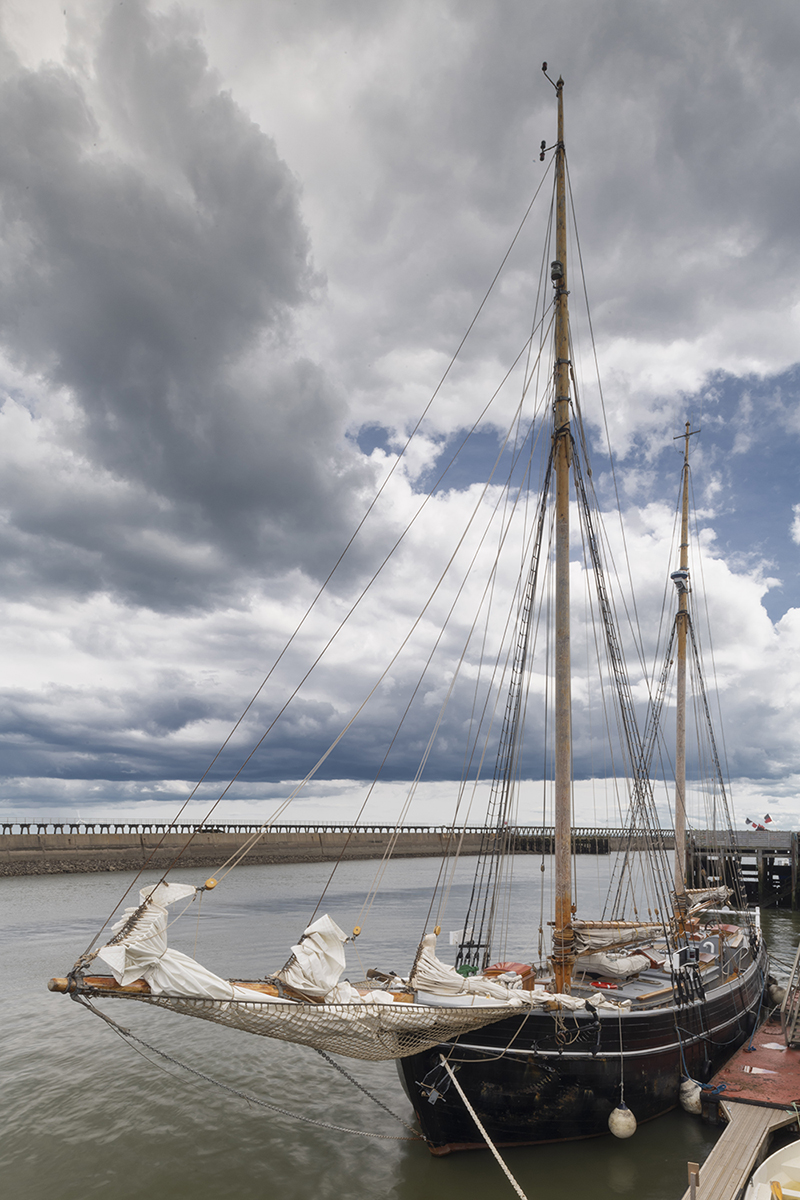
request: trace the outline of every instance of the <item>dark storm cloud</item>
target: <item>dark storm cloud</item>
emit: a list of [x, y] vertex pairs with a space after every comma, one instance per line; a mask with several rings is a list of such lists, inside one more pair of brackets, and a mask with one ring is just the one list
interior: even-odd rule
[[[495, 5], [405, 4], [381, 10], [381, 30], [358, 20], [371, 5], [338, 7], [310, 29], [284, 19], [275, 59], [302, 40], [311, 62], [329, 45], [344, 82], [331, 98], [343, 123], [343, 168], [336, 173], [322, 157], [325, 184], [333, 187], [333, 226], [320, 232], [331, 279], [348, 297], [337, 326], [346, 378], [359, 391], [360, 419], [389, 425], [381, 410], [387, 382], [393, 382], [392, 356], [402, 355], [407, 378], [430, 376], [432, 348], [444, 355], [458, 342], [542, 173], [536, 152], [540, 139], [555, 140], [553, 92], [539, 71], [542, 59], [565, 78], [567, 144], [596, 332], [609, 375], [622, 373], [651, 400], [659, 391], [698, 385], [707, 371], [785, 368], [796, 356], [796, 334], [786, 316], [797, 295], [800, 249], [796, 235], [795, 199], [800, 181], [800, 141], [793, 65], [800, 54], [800, 21], [794, 6], [778, 3], [643, 4], [578, 0], [567, 7], [500, 0]], [[523, 240], [509, 267], [504, 303], [483, 319], [463, 354], [473, 364], [516, 353], [525, 334], [540, 249]], [[397, 388], [389, 415], [401, 424], [416, 415], [420, 395]], [[653, 423], [645, 405], [628, 405], [620, 398], [630, 430]], [[242, 28], [257, 17], [258, 4], [235, 5]], [[438, 416], [448, 431], [463, 411], [455, 403]], [[325, 137], [308, 119], [300, 128], [310, 139]], [[357, 84], [350, 81], [349, 60], [361, 65]], [[576, 307], [581, 305], [576, 263], [573, 256]]]
[[[67, 587], [100, 588], [152, 605], [196, 603], [240, 586], [234, 577], [256, 557], [276, 571], [299, 564], [312, 572], [329, 568], [328, 544], [342, 535], [350, 489], [366, 480], [342, 435], [345, 409], [317, 367], [291, 355], [291, 312], [311, 300], [320, 282], [312, 267], [297, 183], [270, 139], [240, 110], [209, 70], [202, 47], [180, 18], [155, 18], [141, 3], [110, 8], [95, 53], [92, 82], [57, 66], [11, 70], [0, 92], [2, 239], [0, 334], [9, 359], [71, 399], [71, 420], [54, 411], [35, 414], [55, 421], [57, 438], [72, 457], [60, 480], [43, 480], [52, 503], [41, 500], [42, 481], [31, 477], [9, 496], [13, 546], [18, 563], [32, 532], [54, 547], [47, 570], [58, 577], [60, 556], [75, 556], [63, 579]], [[146, 550], [142, 532], [196, 549], [194, 566]], [[35, 558], [20, 572], [45, 585]], [[95, 491], [89, 508], [76, 493]]]
[[[128, 781], [196, 779], [256, 685], [254, 663], [267, 667], [315, 589], [306, 576], [326, 573], [355, 523], [360, 494], [372, 492], [372, 467], [355, 446], [359, 429], [390, 431], [372, 444], [396, 448], [390, 435], [413, 424], [470, 319], [544, 170], [537, 146], [555, 140], [555, 100], [539, 64], [565, 76], [570, 167], [615, 447], [628, 457], [619, 483], [638, 502], [671, 501], [675, 486], [657, 451], [681, 428], [686, 403], [702, 402], [703, 421], [731, 432], [703, 501], [726, 555], [714, 582], [723, 617], [717, 651], [727, 675], [732, 770], [768, 776], [796, 765], [795, 709], [774, 710], [775, 677], [785, 698], [796, 694], [797, 632], [791, 620], [769, 624], [751, 553], [780, 559], [799, 500], [791, 458], [797, 435], [786, 368], [798, 352], [790, 314], [800, 270], [795, 208], [800, 176], [796, 79], [800, 26], [796, 7], [777, 0], [676, 3], [408, 0], [400, 4], [191, 0], [207, 30], [184, 15], [155, 15], [145, 4], [87, 0], [59, 64], [24, 67], [7, 54], [0, 103], [0, 363], [8, 395], [0, 426], [2, 595], [8, 596], [9, 679], [0, 724], [7, 772], [75, 781], [117, 779], [122, 803]], [[449, 532], [467, 514], [466, 490], [496, 456], [495, 432], [483, 430], [486, 452], [460, 453], [457, 495], [439, 495], [410, 539], [407, 558], [331, 668], [312, 677], [313, 697], [293, 706], [247, 771], [247, 780], [302, 777], [368, 692], [454, 545]], [[445, 458], [527, 337], [540, 249], [526, 231], [441, 400], [416, 466], [418, 484], [435, 478], [435, 442]], [[377, 766], [425, 656], [420, 650], [324, 766], [322, 776], [367, 777]], [[767, 471], [783, 533], [763, 544], [743, 484], [743, 438], [765, 417], [783, 440]], [[384, 771], [386, 780], [413, 776], [459, 650], [453, 640]], [[670, 520], [630, 513], [632, 554], [645, 580], [641, 612], [656, 622]], [[272, 689], [236, 744], [249, 749], [340, 616], [335, 599]], [[468, 711], [456, 698], [444, 721], [427, 778], [458, 778]], [[594, 769], [575, 698], [577, 774]], [[541, 772], [541, 731], [533, 721], [523, 769]], [[398, 490], [394, 511], [377, 522], [406, 521], [416, 498]], [[785, 404], [768, 403], [767, 390], [773, 372], [785, 372]], [[762, 469], [767, 450], [759, 431], [748, 475]], [[314, 268], [304, 211], [330, 286]], [[573, 301], [581, 293], [572, 256]]]
[[[575, 159], [583, 193], [591, 191], [590, 233], [603, 231], [604, 241], [589, 240], [591, 266], [597, 271], [592, 292], [618, 297], [599, 311], [607, 332], [654, 336], [660, 341], [695, 336], [739, 307], [770, 306], [793, 285], [798, 253], [792, 196], [800, 171], [798, 124], [791, 65], [800, 50], [800, 25], [791, 7], [777, 2], [758, 12], [747, 3], [667, 6], [614, 5], [610, 14], [595, 10], [596, 35], [582, 42], [587, 81], [577, 69], [578, 103], [589, 111], [579, 122]], [[612, 101], [586, 105], [591, 98], [613, 97]]]
[[44, 696], [9, 689], [3, 696], [0, 722], [3, 732], [5, 771], [10, 775], [38, 775], [62, 778], [97, 778], [96, 764], [101, 762], [114, 778], [138, 778], [151, 776], [155, 758], [167, 763], [174, 759], [170, 775], [181, 777], [175, 767], [180, 759], [186, 768], [186, 755], [176, 754], [166, 742], [171, 736], [212, 715], [212, 704], [197, 692], [190, 677], [160, 676], [157, 696], [142, 697], [127, 689], [114, 690], [98, 689], [89, 701], [83, 689], [51, 686]]

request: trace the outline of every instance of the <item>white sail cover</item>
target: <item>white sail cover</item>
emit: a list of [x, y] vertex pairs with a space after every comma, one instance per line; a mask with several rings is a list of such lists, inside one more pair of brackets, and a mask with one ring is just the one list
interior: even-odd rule
[[154, 995], [188, 996], [219, 1000], [245, 999], [252, 998], [253, 992], [235, 986], [208, 970], [193, 959], [177, 950], [169, 948], [167, 940], [168, 906], [196, 894], [196, 888], [187, 884], [163, 882], [154, 887], [140, 889], [140, 907], [126, 909], [122, 918], [111, 928], [117, 932], [130, 923], [130, 927], [123, 936], [100, 948], [97, 956], [110, 967], [117, 983], [125, 986], [144, 978]]
[[638, 954], [620, 955], [614, 955], [600, 952], [583, 956], [578, 959], [576, 966], [579, 971], [602, 974], [605, 978], [617, 979], [628, 979], [647, 969], [651, 964], [650, 957]]
[[616, 947], [639, 944], [658, 938], [663, 938], [664, 928], [662, 924], [638, 922], [612, 921], [589, 922], [573, 918], [572, 924], [575, 952], [580, 955]]
[[[306, 996], [341, 1003], [361, 1003], [362, 997], [348, 982], [338, 983], [346, 964], [344, 948], [346, 935], [327, 913], [306, 928], [299, 944], [292, 946], [293, 959], [287, 967], [274, 976]], [[391, 1002], [391, 997], [379, 992], [382, 1000]]]

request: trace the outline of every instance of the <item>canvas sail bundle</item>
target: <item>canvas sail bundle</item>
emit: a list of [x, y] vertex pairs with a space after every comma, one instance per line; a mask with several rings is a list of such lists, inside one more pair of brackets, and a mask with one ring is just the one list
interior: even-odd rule
[[698, 913], [712, 905], [727, 905], [732, 895], [732, 889], [723, 885], [714, 887], [698, 889], [685, 888], [685, 890], [689, 906], [689, 915]]
[[639, 944], [653, 939], [665, 937], [663, 924], [617, 921], [605, 921], [591, 922], [574, 918], [572, 924], [575, 941], [575, 953], [579, 955], [588, 954], [607, 949]]
[[[559, 999], [543, 991], [529, 993], [493, 980], [463, 977], [435, 957], [435, 935], [425, 937], [411, 981], [394, 980], [391, 987], [410, 986], [420, 990], [422, 1003], [396, 1001], [392, 992], [366, 984], [359, 988], [340, 978], [345, 966], [345, 934], [327, 914], [310, 925], [292, 952], [291, 961], [266, 984], [227, 981], [198, 962], [167, 944], [168, 906], [193, 897], [197, 890], [192, 885], [161, 883], [157, 887], [141, 889], [139, 907], [127, 909], [115, 928], [116, 936], [95, 955], [111, 968], [117, 988], [94, 987], [96, 993], [135, 1000], [259, 1035], [298, 1043], [359, 1059], [377, 1061], [404, 1057], [498, 1020], [516, 1009], [550, 1006]], [[123, 990], [136, 982], [147, 984], [146, 990]], [[568, 1007], [574, 1006], [571, 996], [562, 998]], [[282, 991], [287, 991], [306, 999], [293, 999]], [[273, 987], [278, 994], [267, 994], [266, 987]]]

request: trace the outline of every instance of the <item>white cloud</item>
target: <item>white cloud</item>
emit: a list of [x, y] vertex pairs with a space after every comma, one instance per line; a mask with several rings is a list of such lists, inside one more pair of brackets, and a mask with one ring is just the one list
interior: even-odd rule
[[793, 506], [794, 517], [792, 522], [791, 531], [792, 540], [800, 546], [800, 504], [798, 504]]
[[[689, 413], [715, 435], [729, 435], [737, 462], [764, 454], [766, 436], [789, 445], [800, 433], [791, 379], [765, 397], [766, 382], [796, 360], [798, 255], [795, 208], [800, 163], [794, 103], [799, 20], [779, 2], [608, 8], [581, 1], [566, 15], [549, 4], [502, 0], [490, 10], [449, 3], [263, 5], [252, 0], [170, 6], [85, 0], [77, 5], [8, 5], [4, 28], [0, 178], [0, 385], [4, 399], [0, 445], [3, 704], [9, 802], [73, 804], [87, 776], [87, 803], [155, 808], [201, 770], [328, 573], [451, 358], [543, 173], [535, 148], [554, 131], [553, 93], [529, 68], [538, 53], [566, 76], [570, 165], [612, 431], [623, 493], [645, 507], [628, 513], [644, 628], [657, 621], [672, 514], [653, 502], [661, 451]], [[732, 539], [722, 517], [747, 505], [711, 437], [697, 453], [707, 544], [706, 578], [734, 772], [762, 781], [794, 772], [799, 647], [790, 590], [782, 620], [772, 623], [764, 606], [793, 569], [745, 523]], [[431, 469], [444, 439], [472, 422], [529, 336], [540, 236], [527, 229], [424, 429], [335, 578], [333, 592], [304, 627], [257, 710], [261, 721], [278, 709], [420, 502], [413, 488]], [[253, 773], [284, 780], [345, 721], [403, 637], [472, 507], [476, 488], [438, 494], [311, 680], [310, 696]], [[336, 769], [355, 775], [373, 768], [447, 609], [438, 597]], [[428, 707], [446, 690], [469, 617], [456, 614], [425, 687]], [[352, 439], [367, 424], [390, 430], [388, 445], [365, 457]], [[488, 418], [500, 428], [520, 396], [514, 375]], [[592, 348], [575, 312], [576, 357], [591, 376]], [[320, 813], [345, 802], [320, 783], [311, 791]], [[441, 735], [454, 772], [459, 708]], [[583, 403], [595, 434], [602, 421], [590, 386]], [[417, 752], [427, 735], [416, 716], [408, 729]], [[429, 804], [442, 803], [451, 786], [430, 782]], [[258, 736], [255, 716], [243, 731], [237, 753]], [[792, 537], [800, 543], [800, 505], [793, 508]], [[511, 588], [505, 566], [496, 587]]]

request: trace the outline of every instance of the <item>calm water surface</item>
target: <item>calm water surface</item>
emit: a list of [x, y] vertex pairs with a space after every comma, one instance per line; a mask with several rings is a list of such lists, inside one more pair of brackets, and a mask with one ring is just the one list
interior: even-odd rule
[[[316, 1127], [250, 1105], [159, 1060], [150, 1062], [105, 1024], [68, 998], [46, 992], [47, 978], [65, 973], [96, 932], [133, 876], [119, 874], [0, 879], [2, 977], [5, 982], [2, 1021], [4, 1135], [0, 1152], [2, 1194], [31, 1200], [71, 1200], [101, 1194], [120, 1200], [246, 1200], [276, 1195], [291, 1200], [381, 1196], [404, 1200], [453, 1200], [466, 1194], [502, 1197], [513, 1193], [488, 1152], [434, 1159], [420, 1142], [375, 1140]], [[105, 1001], [100, 1007], [152, 1044], [233, 1087], [324, 1122], [401, 1137], [407, 1132], [308, 1048], [279, 1043], [125, 1002]], [[281, 966], [310, 916], [331, 868], [311, 865], [241, 867], [204, 901], [198, 920], [196, 903], [171, 931], [171, 943], [225, 976], [253, 977]], [[715, 1139], [714, 1129], [680, 1112], [641, 1127], [630, 1141], [607, 1139], [506, 1151], [507, 1161], [529, 1198], [584, 1194], [596, 1200], [678, 1200], [686, 1185], [686, 1160], [703, 1161]], [[375, 909], [358, 943], [360, 960], [348, 946], [348, 975], [357, 979], [369, 965], [407, 972], [426, 916], [436, 861], [427, 859], [391, 863]], [[375, 863], [346, 863], [340, 868], [324, 906], [343, 928], [352, 928], [375, 870]], [[406, 1120], [412, 1117], [393, 1065], [343, 1061], [352, 1074]], [[794, 913], [765, 913], [765, 925], [779, 974], [788, 970], [800, 928]], [[523, 899], [541, 888], [540, 859], [518, 858], [515, 886]], [[468, 860], [454, 887], [447, 927], [457, 928], [471, 874]], [[538, 932], [519, 925], [508, 948], [516, 959], [534, 954]], [[601, 888], [596, 859], [581, 859], [578, 866], [585, 894]], [[198, 883], [197, 872], [175, 872], [175, 876]]]

